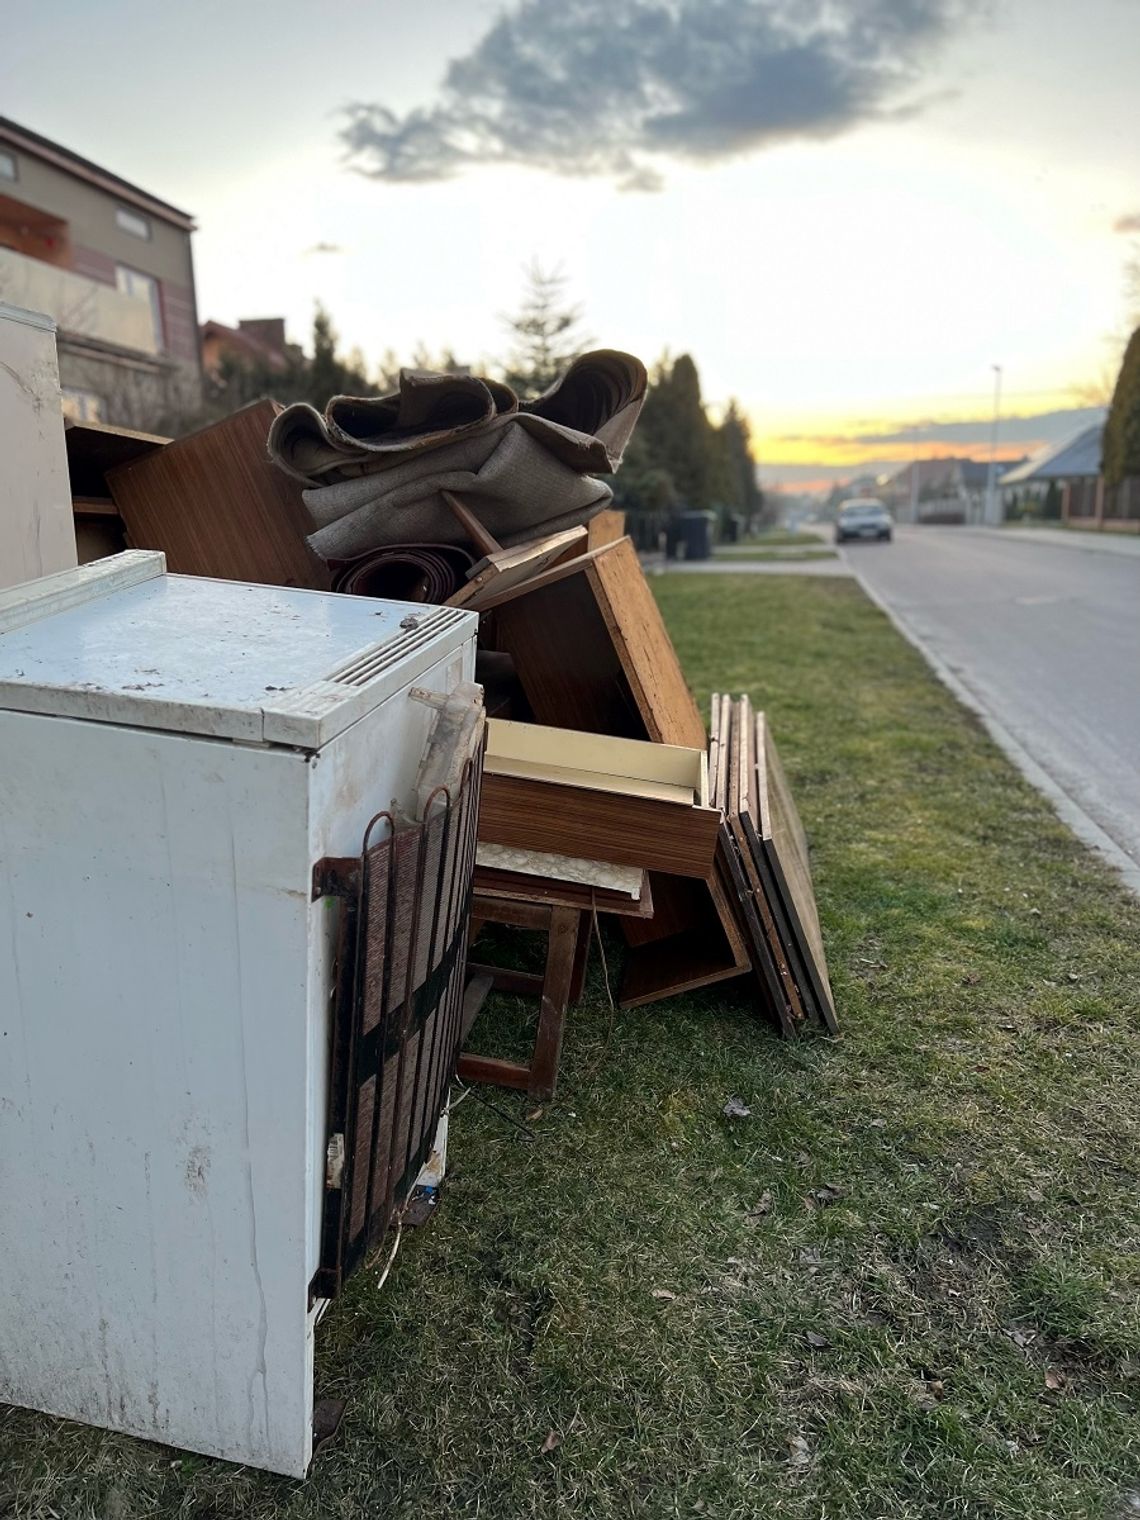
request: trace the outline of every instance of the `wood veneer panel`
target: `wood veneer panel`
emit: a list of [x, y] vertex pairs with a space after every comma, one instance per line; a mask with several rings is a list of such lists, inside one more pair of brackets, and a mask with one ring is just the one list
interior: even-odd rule
[[297, 483], [270, 463], [265, 448], [270, 423], [280, 407], [265, 399], [237, 411], [222, 421], [106, 471], [107, 482], [134, 547], [164, 550], [169, 572], [329, 590], [332, 578], [321, 560], [309, 549], [304, 536], [313, 530]]
[[720, 821], [719, 811], [613, 792], [591, 790], [547, 781], [485, 772], [480, 802], [478, 837], [480, 842], [547, 853], [569, 855], [690, 877], [707, 878], [713, 867]]

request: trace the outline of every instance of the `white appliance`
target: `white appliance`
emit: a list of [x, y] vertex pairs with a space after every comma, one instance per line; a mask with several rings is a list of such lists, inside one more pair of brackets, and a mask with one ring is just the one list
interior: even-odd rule
[[473, 677], [476, 614], [450, 609], [165, 575], [163, 555], [135, 551], [0, 593], [0, 1400], [300, 1477], [312, 1452], [313, 1347], [327, 1180], [332, 988], [340, 903], [314, 894], [314, 866], [326, 857], [359, 857], [368, 822], [381, 809], [410, 808], [433, 709], [408, 695], [413, 685], [445, 693]]
[[75, 566], [77, 555], [59, 381], [55, 322], [49, 317], [0, 302], [0, 584], [2, 588]]

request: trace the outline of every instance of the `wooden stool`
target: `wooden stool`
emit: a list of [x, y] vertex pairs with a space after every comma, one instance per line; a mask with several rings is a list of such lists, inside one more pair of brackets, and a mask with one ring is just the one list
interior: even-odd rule
[[548, 936], [546, 963], [543, 974], [499, 968], [468, 961], [469, 980], [463, 1008], [463, 1035], [467, 1034], [490, 990], [538, 997], [540, 1007], [533, 1052], [529, 1064], [473, 1055], [461, 1055], [456, 1072], [461, 1080], [487, 1082], [522, 1090], [537, 1101], [551, 1098], [555, 1090], [568, 1005], [581, 996], [589, 945], [589, 924], [581, 925], [586, 915], [576, 908], [541, 902], [521, 902], [475, 894], [472, 911], [472, 935], [486, 922], [545, 932]]
[[461, 1055], [456, 1069], [460, 1080], [487, 1082], [526, 1091], [531, 1098], [545, 1102], [555, 1091], [568, 1006], [580, 999], [584, 987], [594, 915], [601, 912], [636, 918], [652, 917], [653, 908], [648, 875], [643, 873], [637, 897], [545, 877], [518, 875], [477, 865], [471, 920], [472, 940], [485, 922], [545, 932], [549, 936], [544, 973], [525, 973], [468, 961], [468, 979], [463, 1008], [464, 1040], [491, 990], [538, 997], [540, 1008], [533, 1052], [529, 1064], [482, 1056]]

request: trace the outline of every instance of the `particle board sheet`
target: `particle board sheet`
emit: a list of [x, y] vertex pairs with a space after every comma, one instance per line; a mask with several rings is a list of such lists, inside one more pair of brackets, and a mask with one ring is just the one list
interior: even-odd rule
[[270, 425], [280, 408], [268, 399], [240, 409], [219, 422], [107, 470], [106, 480], [133, 547], [163, 550], [171, 573], [325, 590], [331, 588], [331, 573], [305, 542], [312, 527], [299, 484], [269, 462], [265, 446]]
[[531, 903], [537, 900], [553, 906], [571, 907], [587, 913], [598, 912], [642, 920], [651, 919], [654, 909], [649, 874], [642, 872], [633, 893], [562, 878], [557, 875], [542, 876], [527, 872], [517, 872], [477, 863], [474, 880], [475, 894], [511, 901]]
[[546, 573], [496, 605], [496, 637], [499, 649], [509, 653], [535, 718], [543, 724], [705, 750], [707, 742], [704, 725], [630, 538], [623, 538]]

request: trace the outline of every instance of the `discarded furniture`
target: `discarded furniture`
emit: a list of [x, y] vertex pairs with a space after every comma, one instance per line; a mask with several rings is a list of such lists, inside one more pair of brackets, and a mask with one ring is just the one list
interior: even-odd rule
[[703, 749], [690, 749], [493, 719], [489, 724], [479, 828], [480, 842], [704, 878], [712, 871], [721, 814], [709, 805], [706, 755]]
[[[584, 885], [570, 877], [590, 874], [590, 862], [576, 862], [558, 857], [536, 856], [526, 860], [523, 852], [503, 851], [499, 858], [527, 866], [530, 874], [477, 865], [472, 913], [472, 946], [484, 924], [494, 924], [543, 933], [548, 937], [544, 971], [535, 973], [493, 966], [472, 958], [468, 965], [468, 986], [462, 1027], [466, 1036], [492, 990], [538, 999], [534, 1052], [527, 1063], [467, 1053], [460, 1055], [457, 1071], [460, 1080], [486, 1082], [526, 1091], [532, 1099], [544, 1101], [554, 1096], [568, 1007], [581, 997], [593, 924], [598, 911], [641, 919], [653, 912], [647, 876], [636, 871], [634, 892]], [[548, 876], [532, 874], [540, 869], [551, 872]]]
[[4, 463], [0, 475], [0, 589], [74, 566], [77, 562], [74, 526], [71, 517], [55, 337], [55, 323], [49, 318], [0, 301], [0, 447]]
[[0, 593], [0, 818], [6, 891], [0, 899], [0, 1007], [7, 1030], [0, 1073], [0, 1400], [298, 1477], [313, 1450], [313, 1333], [324, 1301], [380, 1240], [434, 1144], [458, 1045], [477, 810], [477, 754], [449, 780], [422, 776], [442, 714], [412, 692], [452, 694], [473, 675], [474, 615], [273, 587], [164, 575], [162, 555], [134, 551]]
[[79, 564], [85, 564], [129, 548], [125, 527], [106, 480], [107, 470], [165, 446], [170, 440], [161, 436], [96, 422], [81, 422], [69, 419], [65, 423], [65, 441], [70, 491]]
[[265, 450], [270, 424], [281, 409], [274, 401], [261, 400], [243, 408], [220, 421], [106, 470], [105, 478], [134, 548], [162, 550], [172, 573], [323, 590], [332, 588], [332, 573], [308, 545], [306, 537], [312, 530], [299, 485], [270, 463]]
[[495, 608], [496, 647], [509, 652], [537, 722], [552, 726], [702, 749], [708, 744], [705, 728], [630, 539], [623, 538], [552, 569], [483, 606]]

